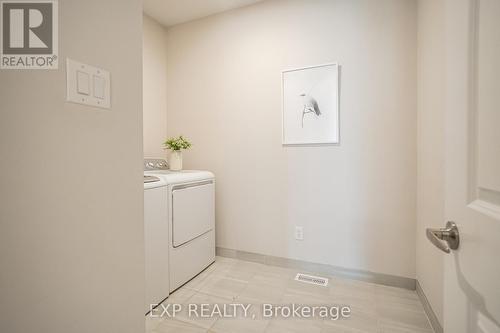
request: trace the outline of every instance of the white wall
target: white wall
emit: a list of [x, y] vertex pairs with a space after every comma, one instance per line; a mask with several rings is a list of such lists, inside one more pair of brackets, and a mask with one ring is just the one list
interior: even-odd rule
[[[142, 1], [59, 0], [59, 69], [54, 71], [40, 70], [0, 70], [0, 265], [0, 332], [16, 333], [35, 332], [53, 333], [66, 332], [108, 332], [135, 333], [144, 331], [144, 269], [142, 157], [142, 55]], [[112, 110], [103, 110], [66, 102], [66, 57], [110, 70], [112, 79]]]
[[[273, 0], [173, 27], [167, 31], [167, 132], [171, 135], [183, 134], [194, 141], [193, 149], [184, 155], [187, 168], [199, 168], [213, 170], [217, 177], [217, 246], [409, 277], [415, 277], [416, 159], [416, 0], [359, 1], [341, 0], [289, 1]], [[341, 109], [341, 145], [324, 147], [282, 147], [281, 142], [280, 70], [335, 61], [342, 65]], [[304, 226], [304, 241], [295, 241], [293, 235], [295, 225]]]
[[444, 127], [445, 91], [444, 80], [445, 34], [444, 0], [419, 0], [418, 5], [418, 155], [417, 234], [417, 243], [416, 270], [417, 278], [429, 301], [438, 319], [442, 325], [443, 301], [443, 255], [426, 238], [424, 230], [428, 227], [439, 228], [443, 227], [445, 222], [444, 213]]
[[162, 145], [166, 138], [166, 89], [166, 44], [165, 29], [158, 23], [146, 15], [144, 15], [143, 24], [143, 117], [144, 145], [144, 157], [149, 158], [165, 158], [165, 154]]

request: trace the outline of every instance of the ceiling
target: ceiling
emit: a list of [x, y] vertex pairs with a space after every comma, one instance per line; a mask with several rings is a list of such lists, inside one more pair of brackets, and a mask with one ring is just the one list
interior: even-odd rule
[[260, 2], [261, 0], [144, 0], [143, 4], [145, 13], [159, 22], [166, 27], [204, 17], [214, 14]]

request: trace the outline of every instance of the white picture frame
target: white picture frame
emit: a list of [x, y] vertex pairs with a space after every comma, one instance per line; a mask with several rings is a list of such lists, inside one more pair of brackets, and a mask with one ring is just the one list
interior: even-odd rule
[[283, 70], [281, 74], [282, 92], [282, 145], [340, 145], [340, 114], [339, 110], [340, 66], [336, 63], [328, 63], [319, 65]]

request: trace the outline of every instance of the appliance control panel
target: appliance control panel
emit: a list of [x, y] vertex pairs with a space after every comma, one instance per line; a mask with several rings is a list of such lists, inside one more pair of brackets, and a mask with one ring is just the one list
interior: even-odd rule
[[145, 171], [152, 170], [168, 170], [169, 168], [169, 166], [166, 160], [162, 159], [145, 159], [144, 162], [144, 169]]

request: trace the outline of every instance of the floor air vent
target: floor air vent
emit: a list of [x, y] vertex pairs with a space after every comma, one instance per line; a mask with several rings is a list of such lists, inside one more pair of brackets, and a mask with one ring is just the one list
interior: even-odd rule
[[328, 279], [326, 278], [314, 276], [309, 275], [301, 273], [298, 273], [295, 278], [296, 281], [298, 281], [316, 285], [323, 286], [327, 286], [328, 284]]

